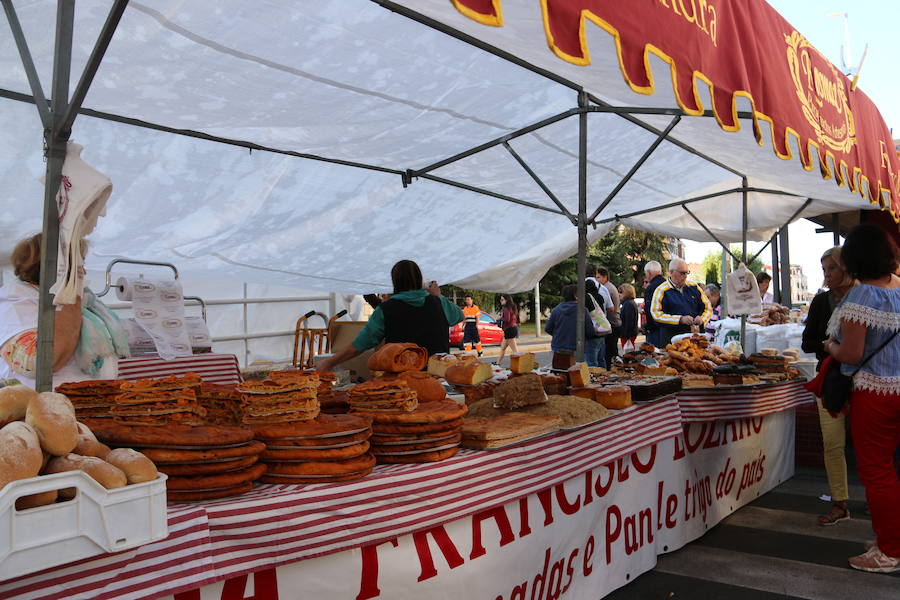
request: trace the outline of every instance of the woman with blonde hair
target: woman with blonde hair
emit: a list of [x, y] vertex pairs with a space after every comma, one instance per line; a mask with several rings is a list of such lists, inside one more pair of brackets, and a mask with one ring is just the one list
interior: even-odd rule
[[621, 322], [620, 345], [623, 350], [627, 342], [631, 342], [633, 348], [637, 336], [639, 323], [638, 310], [635, 300], [636, 293], [634, 287], [630, 284], [624, 283], [619, 287], [620, 301], [620, 312]]
[[[826, 250], [821, 257], [821, 262], [824, 280], [823, 285], [827, 290], [816, 295], [811, 302], [802, 339], [802, 348], [804, 352], [815, 354], [819, 362], [815, 368], [819, 369], [822, 361], [827, 355], [823, 345], [828, 336], [826, 332], [829, 320], [837, 305], [846, 294], [855, 282], [846, 272], [841, 261], [841, 246], [836, 246]], [[833, 505], [828, 513], [818, 516], [818, 525], [831, 526], [850, 518], [848, 504], [849, 492], [845, 454], [846, 434], [845, 413], [833, 418], [823, 406], [821, 399], [817, 399], [819, 418], [823, 441], [824, 462]]]

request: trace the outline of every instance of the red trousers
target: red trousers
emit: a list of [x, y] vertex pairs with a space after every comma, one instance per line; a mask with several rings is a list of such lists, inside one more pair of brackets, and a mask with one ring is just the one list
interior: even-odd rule
[[857, 471], [864, 486], [879, 550], [891, 557], [900, 557], [900, 481], [893, 465], [894, 453], [900, 442], [900, 393], [886, 395], [857, 390], [852, 393], [850, 404], [851, 410], [851, 430], [857, 461]]

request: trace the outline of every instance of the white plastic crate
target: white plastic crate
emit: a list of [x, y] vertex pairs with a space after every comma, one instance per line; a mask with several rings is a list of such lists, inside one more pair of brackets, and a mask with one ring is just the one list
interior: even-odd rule
[[[166, 475], [160, 474], [158, 479], [108, 491], [82, 471], [72, 471], [15, 481], [7, 485], [0, 494], [0, 581], [100, 554], [125, 550], [168, 537], [166, 502]], [[25, 495], [74, 487], [77, 495], [72, 500], [20, 511], [15, 508], [16, 499]]]

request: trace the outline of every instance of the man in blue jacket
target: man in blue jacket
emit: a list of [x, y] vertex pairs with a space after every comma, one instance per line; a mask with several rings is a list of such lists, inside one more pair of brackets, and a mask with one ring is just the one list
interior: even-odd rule
[[[563, 287], [562, 294], [564, 301], [553, 309], [545, 325], [545, 331], [552, 336], [551, 351], [566, 350], [574, 352], [576, 348], [577, 328], [577, 298], [576, 293], [577, 287], [574, 283]], [[597, 337], [593, 322], [586, 307], [584, 307], [584, 328], [586, 340]]]
[[683, 333], [690, 333], [695, 325], [701, 330], [712, 315], [712, 307], [704, 291], [698, 284], [686, 280], [690, 272], [685, 261], [679, 258], [673, 258], [669, 264], [669, 278], [657, 287], [653, 294], [650, 313], [656, 323], [660, 326], [657, 346], [662, 348], [669, 344], [673, 336]]

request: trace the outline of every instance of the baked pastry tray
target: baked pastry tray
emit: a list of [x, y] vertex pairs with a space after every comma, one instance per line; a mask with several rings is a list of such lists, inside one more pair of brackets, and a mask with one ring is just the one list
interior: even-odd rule
[[459, 443], [460, 447], [474, 450], [490, 452], [505, 449], [524, 443], [550, 436], [562, 431], [562, 429], [557, 429], [544, 433], [538, 434], [533, 437], [523, 439], [519, 439], [502, 445], [489, 448], [477, 448], [466, 445], [465, 439]]

